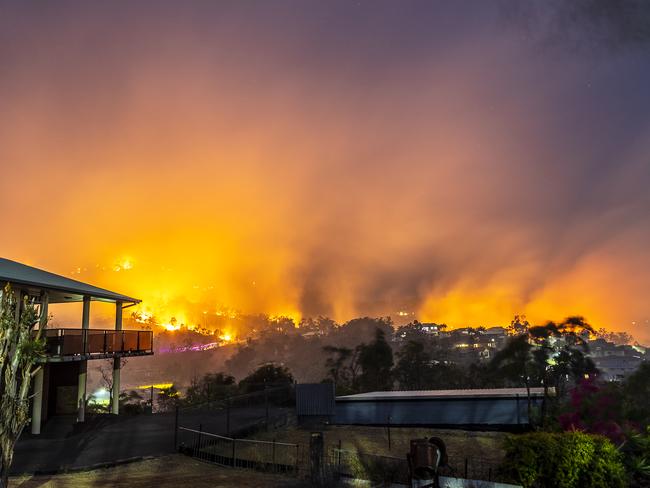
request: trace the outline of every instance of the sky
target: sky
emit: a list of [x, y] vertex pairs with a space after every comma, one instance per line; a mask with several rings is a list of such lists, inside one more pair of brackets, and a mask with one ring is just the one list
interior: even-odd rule
[[398, 315], [457, 326], [507, 324], [515, 314], [526, 314], [533, 323], [582, 314], [595, 326], [627, 331], [640, 340], [650, 341], [650, 256], [647, 251], [650, 233], [650, 17], [642, 2], [629, 0], [617, 8], [603, 1], [356, 1], [12, 2], [0, 0], [0, 255], [144, 299], [142, 307], [164, 320], [172, 316], [191, 322], [195, 314], [226, 309], [298, 317], [323, 314], [342, 321], [361, 315]]

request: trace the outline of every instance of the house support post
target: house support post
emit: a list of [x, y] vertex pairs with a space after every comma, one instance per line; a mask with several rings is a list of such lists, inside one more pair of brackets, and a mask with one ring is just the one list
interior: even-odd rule
[[[85, 422], [85, 416], [86, 394], [87, 372], [87, 360], [80, 360], [79, 365], [78, 386], [77, 405], [78, 409], [77, 422]], [[87, 330], [89, 329], [90, 313], [90, 296], [84, 296], [83, 299], [82, 326], [82, 341], [84, 353], [86, 353], [87, 345]]]
[[34, 377], [34, 392], [32, 408], [31, 433], [38, 436], [41, 432], [42, 397], [44, 374], [44, 365], [41, 365], [40, 368]]
[[[39, 367], [39, 369], [34, 377], [33, 390], [32, 417], [31, 422], [31, 433], [34, 435], [39, 435], [41, 431], [42, 402], [43, 398], [44, 364]], [[43, 336], [43, 329], [47, 326], [49, 298], [47, 292], [43, 292], [41, 296], [41, 305], [39, 327], [42, 338]]]
[[[119, 399], [120, 391], [121, 369], [121, 356], [116, 356], [113, 360], [113, 368], [112, 389], [111, 398], [112, 396], [111, 413], [115, 415], [119, 415]], [[123, 304], [119, 300], [116, 304], [115, 329], [117, 331], [122, 331], [122, 326]]]

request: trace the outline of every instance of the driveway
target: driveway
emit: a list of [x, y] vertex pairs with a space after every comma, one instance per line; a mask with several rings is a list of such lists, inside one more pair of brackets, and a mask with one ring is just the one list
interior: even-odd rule
[[[83, 468], [95, 465], [144, 456], [157, 456], [174, 453], [174, 436], [175, 414], [165, 414], [121, 416], [103, 415], [88, 416], [86, 424], [75, 424], [73, 417], [53, 417], [45, 425], [41, 435], [35, 436], [28, 433], [23, 434], [16, 445], [14, 460], [11, 471], [15, 474], [30, 473], [48, 473], [77, 468]], [[181, 413], [179, 425], [196, 429], [200, 424], [205, 431], [224, 435], [227, 423], [225, 411]], [[263, 416], [259, 409], [242, 408], [231, 410], [229, 425], [231, 432], [241, 431], [258, 424]]]

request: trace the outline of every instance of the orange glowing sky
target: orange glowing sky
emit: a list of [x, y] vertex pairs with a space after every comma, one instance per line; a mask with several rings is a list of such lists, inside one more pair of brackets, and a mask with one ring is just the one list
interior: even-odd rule
[[58, 7], [24, 3], [0, 6], [0, 199], [1, 255], [142, 298], [144, 307], [165, 318], [221, 308], [295, 316], [325, 314], [341, 321], [360, 315], [393, 315], [407, 310], [422, 320], [444, 322], [454, 326], [502, 324], [522, 312], [535, 322], [582, 313], [593, 325], [628, 331], [640, 340], [649, 340], [650, 238], [650, 119], [648, 50], [623, 47], [596, 54], [591, 48], [570, 50], [544, 40], [545, 34], [511, 25], [499, 9], [471, 1], [472, 17], [457, 2], [410, 4], [365, 2], [252, 2], [100, 4], [64, 2]]

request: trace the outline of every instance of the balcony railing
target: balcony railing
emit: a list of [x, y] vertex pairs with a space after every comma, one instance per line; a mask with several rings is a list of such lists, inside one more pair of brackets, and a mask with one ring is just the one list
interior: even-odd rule
[[113, 330], [60, 328], [58, 329], [47, 329], [43, 332], [46, 343], [46, 352], [48, 356], [75, 356], [110, 355], [115, 353], [130, 354], [153, 354], [153, 332], [145, 330], [125, 330], [119, 331]]

